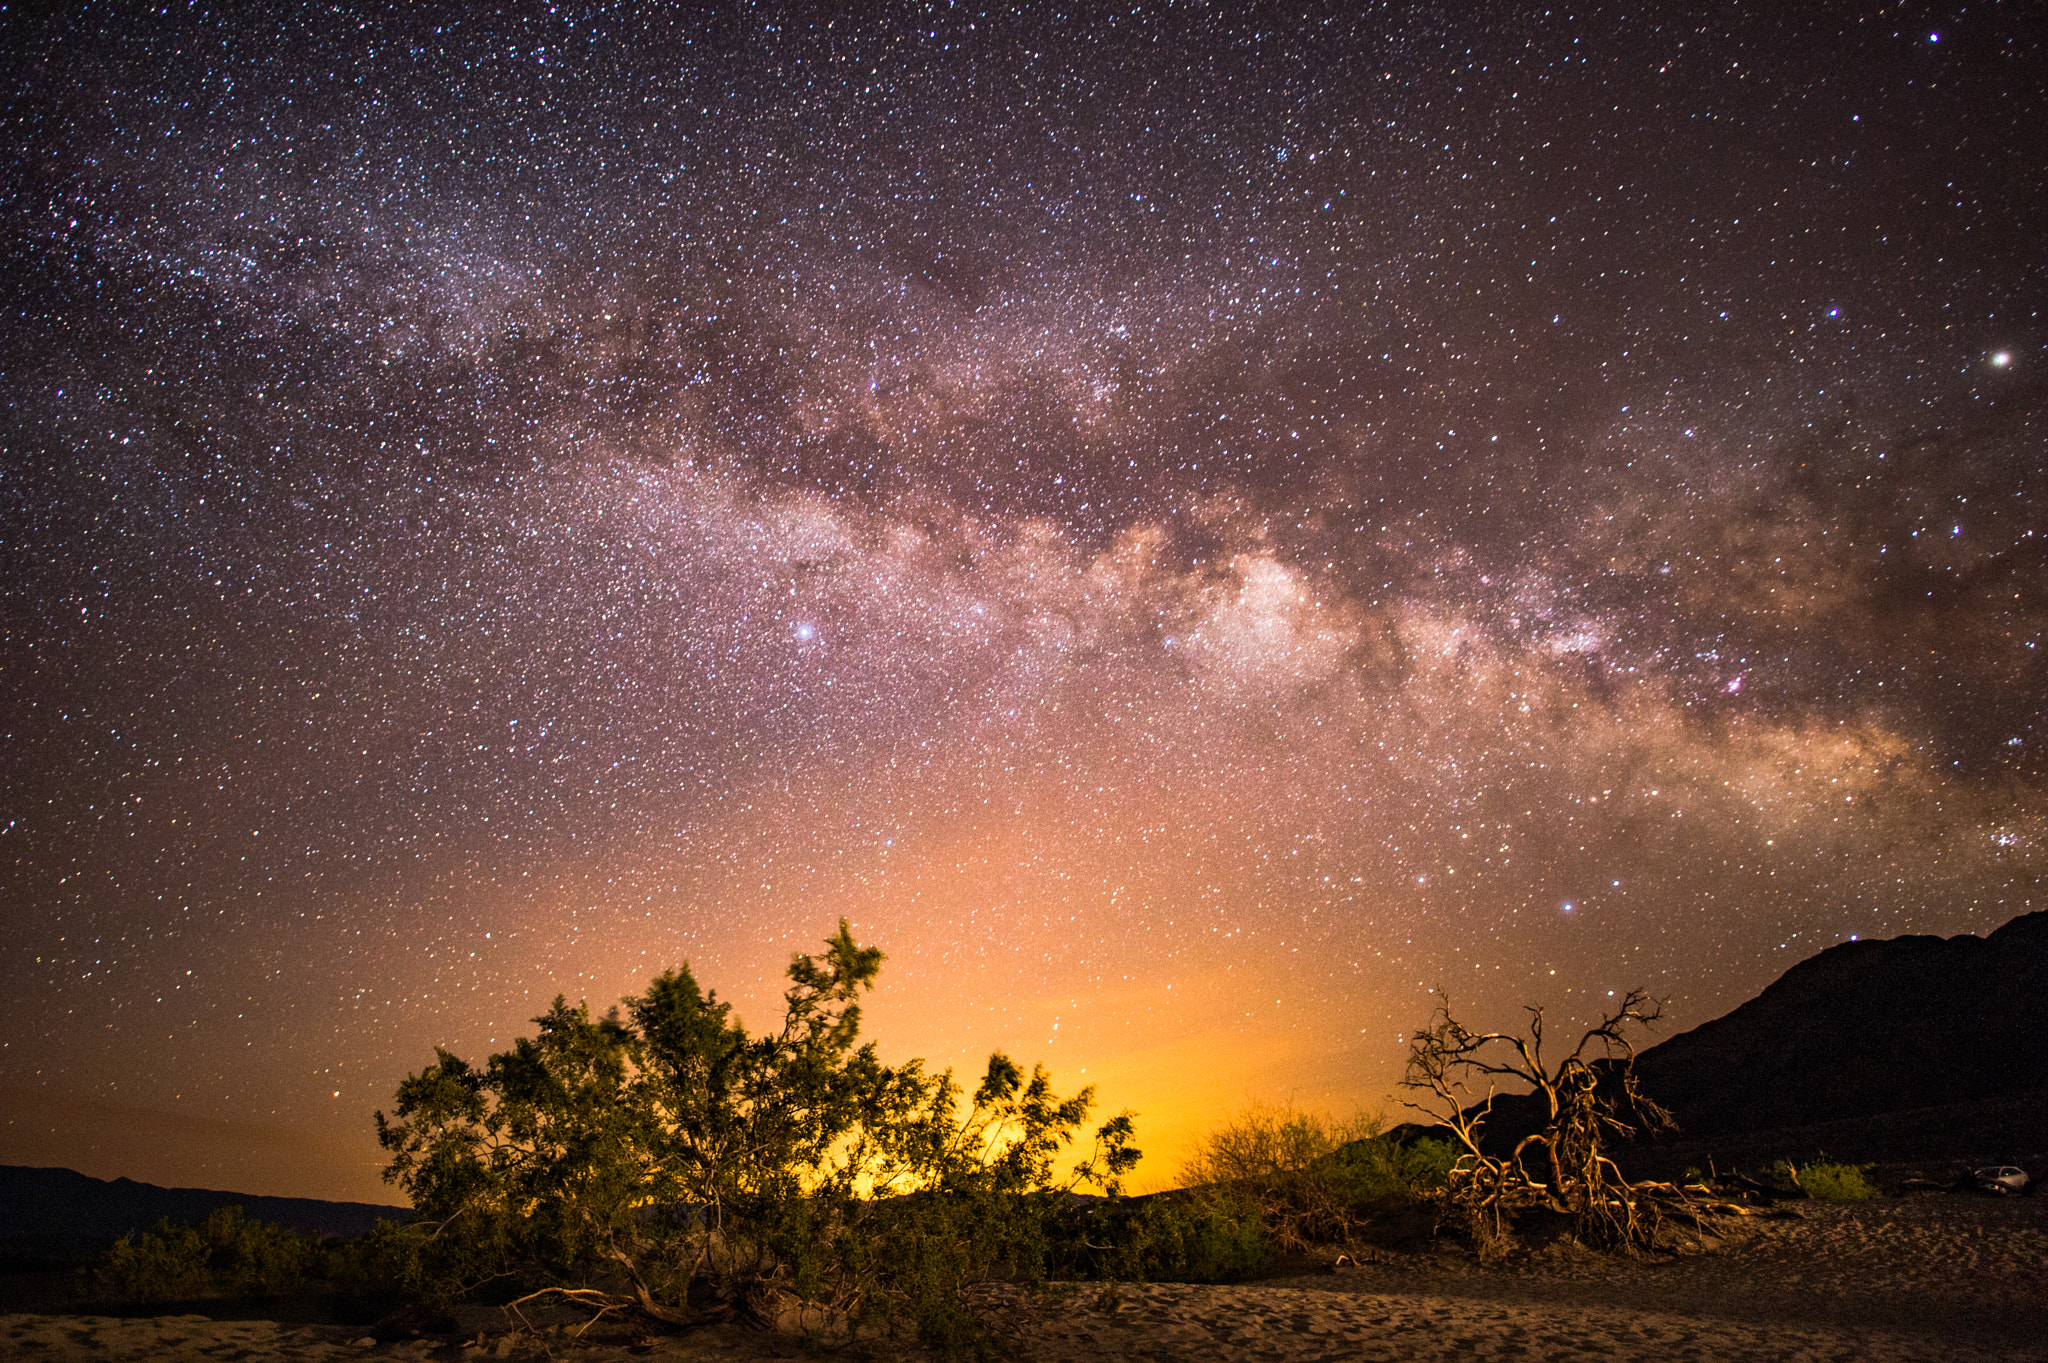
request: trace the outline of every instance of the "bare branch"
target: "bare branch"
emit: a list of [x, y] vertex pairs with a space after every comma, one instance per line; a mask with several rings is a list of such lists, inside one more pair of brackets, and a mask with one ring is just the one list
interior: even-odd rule
[[[1406, 1103], [1449, 1127], [1466, 1150], [1447, 1195], [1484, 1247], [1504, 1235], [1504, 1207], [1515, 1198], [1540, 1196], [1558, 1211], [1573, 1214], [1586, 1238], [1635, 1250], [1649, 1244], [1657, 1229], [1655, 1204], [1643, 1200], [1603, 1150], [1603, 1142], [1644, 1130], [1670, 1129], [1670, 1114], [1640, 1093], [1634, 1069], [1636, 1051], [1631, 1031], [1652, 1025], [1662, 1017], [1662, 1004], [1638, 987], [1582, 1034], [1568, 1056], [1552, 1068], [1543, 1060], [1544, 1009], [1529, 1005], [1526, 1035], [1473, 1032], [1455, 1019], [1448, 996], [1441, 993], [1430, 1023], [1412, 1041], [1403, 1085], [1429, 1095], [1424, 1101]], [[1543, 1129], [1522, 1138], [1504, 1159], [1486, 1154], [1480, 1132], [1493, 1107], [1494, 1080], [1519, 1079], [1545, 1098], [1549, 1117]], [[1531, 1178], [1524, 1161], [1540, 1151], [1548, 1179]], [[1488, 1083], [1485, 1101], [1471, 1103], [1471, 1082], [1483, 1077]]]

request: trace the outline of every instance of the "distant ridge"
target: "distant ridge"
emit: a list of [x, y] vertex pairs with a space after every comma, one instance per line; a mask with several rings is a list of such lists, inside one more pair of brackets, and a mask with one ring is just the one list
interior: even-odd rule
[[[1636, 1068], [1644, 1094], [1669, 1108], [1681, 1129], [1668, 1144], [1690, 1150], [1805, 1155], [1824, 1148], [1832, 1157], [1875, 1161], [2031, 1157], [2048, 1154], [2048, 910], [2017, 917], [1985, 938], [1919, 936], [1841, 943], [1795, 965], [1755, 998], [1725, 1015], [1640, 1052]], [[1511, 1094], [1496, 1100], [1485, 1144], [1504, 1150], [1543, 1122], [1539, 1099]], [[1651, 1146], [1639, 1145], [1632, 1163], [1654, 1162]]]
[[1794, 966], [1752, 1001], [1642, 1053], [1636, 1067], [1646, 1094], [1669, 1106], [1686, 1136], [1700, 1137], [1822, 1123], [2001, 1098], [2048, 1087], [2048, 911], [2016, 918], [1986, 938], [1913, 936], [1838, 944]]
[[220, 1207], [239, 1204], [249, 1217], [304, 1232], [350, 1236], [366, 1233], [380, 1220], [405, 1220], [411, 1214], [408, 1208], [365, 1203], [248, 1195], [212, 1190], [161, 1187], [124, 1178], [109, 1182], [64, 1169], [0, 1166], [0, 1240], [113, 1240], [130, 1233], [151, 1229], [164, 1217], [177, 1222], [196, 1222]]

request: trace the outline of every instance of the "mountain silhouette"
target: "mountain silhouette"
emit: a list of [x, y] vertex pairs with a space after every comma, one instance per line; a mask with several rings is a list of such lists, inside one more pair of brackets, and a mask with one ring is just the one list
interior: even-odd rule
[[164, 1217], [179, 1223], [196, 1223], [221, 1206], [240, 1205], [249, 1217], [299, 1231], [347, 1237], [368, 1232], [379, 1219], [403, 1220], [411, 1216], [407, 1208], [374, 1204], [250, 1195], [211, 1190], [163, 1187], [122, 1178], [108, 1182], [67, 1169], [0, 1166], [0, 1242], [50, 1241], [98, 1242], [152, 1229]]
[[1915, 936], [1838, 944], [1793, 967], [1755, 998], [1732, 1012], [1646, 1050], [1636, 1061], [1643, 1092], [1671, 1109], [1684, 1135], [1701, 1138], [2007, 1098], [2048, 1087], [2048, 911], [2015, 918], [1987, 938]]
[[[1723, 1016], [1641, 1051], [1635, 1065], [1642, 1093], [1670, 1110], [1679, 1128], [1673, 1136], [1623, 1152], [1624, 1161], [1644, 1170], [1717, 1151], [1742, 1159], [1782, 1154], [1864, 1160], [2001, 1159], [2048, 1154], [2048, 910], [2016, 918], [1988, 936], [1913, 936], [1841, 943], [1795, 965], [1755, 998]], [[1501, 1095], [1484, 1129], [1484, 1146], [1503, 1155], [1524, 1135], [1542, 1128], [1546, 1112], [1537, 1095]]]

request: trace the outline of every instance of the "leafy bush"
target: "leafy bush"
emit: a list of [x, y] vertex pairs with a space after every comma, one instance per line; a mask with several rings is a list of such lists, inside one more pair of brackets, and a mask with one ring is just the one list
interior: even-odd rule
[[1110, 1191], [1138, 1158], [1127, 1113], [1099, 1128], [1093, 1150], [1059, 1177], [1054, 1167], [1092, 1104], [1093, 1089], [1060, 1099], [1042, 1067], [1028, 1077], [1004, 1055], [994, 1055], [966, 1110], [952, 1073], [926, 1074], [920, 1060], [890, 1068], [859, 1037], [858, 995], [872, 987], [882, 953], [855, 945], [843, 920], [823, 957], [795, 956], [780, 1030], [753, 1037], [682, 967], [601, 1018], [557, 998], [538, 1030], [478, 1070], [449, 1053], [400, 1084], [394, 1116], [377, 1115], [381, 1142], [393, 1157], [385, 1176], [411, 1194], [417, 1218], [395, 1260], [417, 1291], [443, 1298], [489, 1286], [508, 1292], [567, 1292], [593, 1308], [627, 1308], [671, 1325], [797, 1306], [824, 1329], [911, 1323], [928, 1343], [958, 1343], [964, 1334], [959, 1287], [999, 1271], [1043, 1275], [1047, 1218], [1069, 1188], [1092, 1183]]
[[1880, 1191], [1868, 1182], [1865, 1174], [1873, 1166], [1832, 1163], [1812, 1163], [1798, 1171], [1798, 1183], [1810, 1197], [1825, 1200], [1866, 1200], [1880, 1196]]
[[184, 1300], [225, 1296], [271, 1296], [300, 1286], [321, 1267], [321, 1249], [318, 1238], [247, 1218], [239, 1205], [219, 1208], [196, 1226], [177, 1226], [165, 1218], [154, 1231], [125, 1237], [110, 1249], [91, 1274], [94, 1293], [104, 1299], [142, 1302]]
[[1195, 1202], [1233, 1208], [1252, 1208], [1265, 1235], [1281, 1250], [1298, 1250], [1313, 1242], [1344, 1238], [1360, 1165], [1339, 1154], [1351, 1144], [1379, 1136], [1378, 1122], [1368, 1119], [1341, 1124], [1291, 1108], [1254, 1103], [1204, 1138], [1182, 1167], [1181, 1177]]
[[[1253, 1104], [1203, 1141], [1181, 1170], [1198, 1223], [1210, 1226], [1197, 1241], [1219, 1247], [1192, 1258], [1159, 1257], [1156, 1270], [1164, 1277], [1184, 1270], [1176, 1265], [1203, 1262], [1214, 1276], [1241, 1274], [1275, 1251], [1297, 1251], [1319, 1243], [1350, 1243], [1361, 1218], [1379, 1201], [1441, 1189], [1456, 1158], [1449, 1142], [1427, 1139], [1403, 1143], [1384, 1134], [1382, 1118], [1360, 1114], [1347, 1121], [1334, 1121], [1290, 1108]], [[1263, 1255], [1248, 1257], [1240, 1228], [1255, 1225], [1267, 1247]], [[1171, 1216], [1156, 1237], [1161, 1246], [1187, 1242], [1187, 1234]]]
[[419, 1265], [422, 1237], [418, 1228], [395, 1220], [379, 1220], [370, 1232], [325, 1246], [324, 1275], [333, 1288], [350, 1296], [375, 1298], [401, 1296], [416, 1285], [421, 1275]]
[[1274, 1249], [1256, 1203], [1213, 1190], [1191, 1192], [1183, 1190], [1130, 1200], [1107, 1200], [1066, 1208], [1052, 1218], [1047, 1266], [1052, 1277], [1109, 1282], [1146, 1281], [1222, 1282], [1239, 1279], [1269, 1261]]
[[1199, 1282], [1236, 1281], [1262, 1266], [1273, 1256], [1274, 1244], [1257, 1204], [1225, 1195], [1191, 1201], [1177, 1198], [1156, 1198], [1143, 1205], [1133, 1241], [1138, 1254], [1136, 1279]]
[[1276, 1253], [1320, 1243], [1349, 1243], [1364, 1219], [1386, 1200], [1425, 1195], [1442, 1187], [1456, 1156], [1447, 1142], [1427, 1139], [1403, 1143], [1381, 1133], [1379, 1118], [1363, 1117], [1339, 1123], [1289, 1108], [1254, 1104], [1206, 1138], [1181, 1170], [1190, 1187], [1129, 1202], [1101, 1201], [1071, 1206], [1054, 1219], [1048, 1267], [1056, 1276], [1121, 1281], [1159, 1280], [1213, 1282], [1239, 1280], [1268, 1263]]
[[1351, 1141], [1340, 1147], [1331, 1158], [1338, 1167], [1352, 1203], [1358, 1205], [1393, 1196], [1418, 1195], [1444, 1188], [1459, 1154], [1450, 1141], [1423, 1137], [1403, 1143], [1383, 1134]]

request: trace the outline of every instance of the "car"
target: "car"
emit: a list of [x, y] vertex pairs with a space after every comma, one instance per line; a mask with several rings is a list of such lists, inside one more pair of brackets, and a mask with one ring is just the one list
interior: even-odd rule
[[1972, 1179], [1980, 1190], [1997, 1195], [2010, 1195], [2022, 1193], [2029, 1187], [2031, 1180], [2026, 1171], [2018, 1167], [2009, 1165], [1980, 1168], [1972, 1172]]

